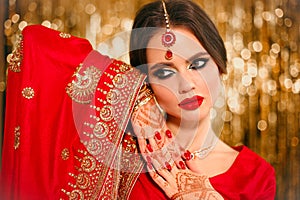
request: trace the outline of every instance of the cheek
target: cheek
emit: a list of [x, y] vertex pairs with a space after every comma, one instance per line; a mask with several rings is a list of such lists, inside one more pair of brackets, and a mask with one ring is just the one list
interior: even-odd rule
[[158, 102], [163, 109], [164, 109], [167, 113], [170, 108], [174, 108], [178, 103], [177, 97], [175, 96], [174, 92], [173, 92], [169, 89], [161, 85], [153, 84], [151, 84], [152, 89]]
[[205, 84], [211, 98], [212, 103], [214, 103], [216, 100], [222, 88], [222, 86], [218, 69], [216, 66], [212, 66], [212, 68], [206, 68], [201, 74], [205, 82]]

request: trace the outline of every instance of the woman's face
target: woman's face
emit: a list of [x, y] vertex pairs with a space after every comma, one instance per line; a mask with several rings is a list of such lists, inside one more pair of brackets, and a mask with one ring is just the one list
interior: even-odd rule
[[162, 45], [161, 38], [164, 30], [157, 32], [150, 40], [146, 52], [148, 66], [149, 80], [158, 102], [168, 115], [168, 120], [179, 120], [198, 121], [208, 116], [210, 109], [213, 105], [221, 88], [220, 75], [216, 64], [191, 31], [183, 27], [177, 27], [172, 29], [172, 30], [176, 36], [176, 43], [169, 48], [173, 53], [173, 58], [170, 60], [166, 60], [165, 56], [167, 48]]

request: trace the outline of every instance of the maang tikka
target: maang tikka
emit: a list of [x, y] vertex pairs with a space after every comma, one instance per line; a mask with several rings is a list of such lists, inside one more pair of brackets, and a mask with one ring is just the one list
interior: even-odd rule
[[164, 15], [166, 26], [166, 31], [162, 36], [162, 45], [168, 48], [166, 53], [165, 55], [165, 59], [167, 60], [171, 60], [173, 57], [173, 53], [170, 49], [170, 48], [174, 43], [175, 45], [176, 38], [175, 34], [170, 30], [169, 17], [168, 13], [167, 12], [166, 5], [164, 1], [165, 0], [162, 0], [163, 9], [164, 11]]

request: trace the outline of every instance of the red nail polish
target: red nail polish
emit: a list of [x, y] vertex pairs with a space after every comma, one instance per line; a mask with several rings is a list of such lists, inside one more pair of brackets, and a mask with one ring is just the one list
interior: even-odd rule
[[183, 161], [180, 161], [179, 164], [181, 169], [186, 169], [186, 167]]
[[151, 164], [151, 160], [150, 156], [146, 156], [147, 163], [150, 164]]
[[155, 137], [159, 140], [161, 140], [161, 136], [159, 132], [157, 130], [155, 133]]
[[152, 152], [153, 152], [153, 150], [150, 144], [147, 144], [146, 146], [149, 151]]
[[153, 168], [151, 162], [147, 162], [147, 165], [150, 170], [154, 169]]
[[165, 162], [165, 165], [168, 170], [171, 171], [172, 169], [171, 165], [167, 162]]
[[185, 154], [184, 152], [184, 158], [185, 156], [186, 160], [191, 160], [191, 154], [189, 150], [186, 150]]
[[172, 138], [172, 134], [170, 130], [166, 130], [166, 134], [168, 138]]

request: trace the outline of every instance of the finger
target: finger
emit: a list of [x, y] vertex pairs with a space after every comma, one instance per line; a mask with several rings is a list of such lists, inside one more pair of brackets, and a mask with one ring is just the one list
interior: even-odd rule
[[162, 148], [165, 144], [166, 143], [166, 139], [165, 135], [163, 135], [159, 132], [161, 131], [156, 131], [154, 134], [154, 139], [156, 143], [158, 149]]
[[150, 147], [151, 145], [152, 150], [155, 151], [160, 149], [158, 145], [157, 144], [156, 139], [155, 141], [154, 137], [150, 137], [149, 139], [148, 137], [149, 145]]
[[173, 161], [170, 153], [167, 148], [166, 144], [165, 146], [164, 146], [160, 149], [152, 153], [153, 158], [159, 162], [161, 166], [166, 167], [164, 168], [168, 167], [167, 163], [174, 163], [174, 161]]
[[146, 149], [147, 142], [145, 138], [139, 138], [137, 139], [139, 147], [141, 153], [146, 153], [147, 152]]
[[182, 155], [184, 151], [183, 151], [184, 149], [180, 147], [179, 143], [177, 142], [173, 136], [172, 132], [169, 130], [165, 130], [166, 134], [169, 144], [167, 146], [168, 151], [171, 155], [172, 160], [176, 163], [176, 166], [180, 169], [186, 169], [186, 166], [183, 159], [182, 160]]
[[164, 190], [167, 188], [165, 187], [169, 187], [169, 183], [161, 176], [155, 172], [149, 172], [149, 173], [151, 177], [158, 186]]

